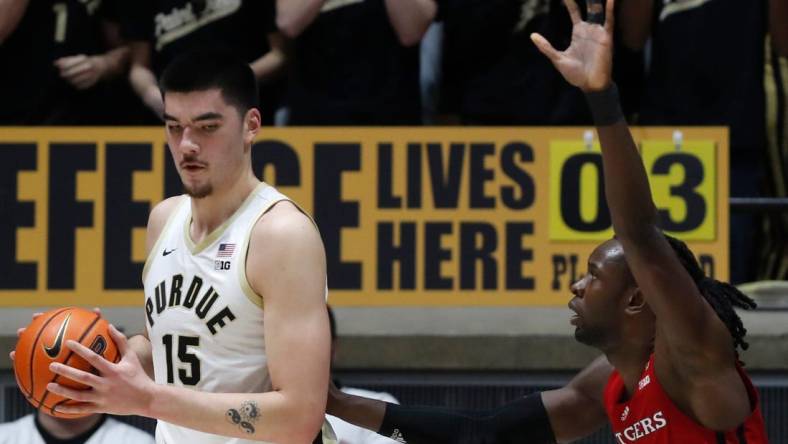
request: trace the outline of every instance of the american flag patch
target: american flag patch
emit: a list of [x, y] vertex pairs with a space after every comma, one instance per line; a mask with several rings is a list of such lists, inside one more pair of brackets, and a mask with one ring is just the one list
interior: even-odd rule
[[220, 243], [218, 250], [217, 257], [221, 258], [224, 257], [232, 257], [235, 250], [236, 245], [233, 243]]

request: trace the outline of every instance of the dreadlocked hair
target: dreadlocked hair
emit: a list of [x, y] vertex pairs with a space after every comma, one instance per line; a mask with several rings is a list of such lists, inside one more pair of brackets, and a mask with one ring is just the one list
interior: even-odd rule
[[734, 349], [740, 347], [744, 351], [750, 346], [744, 339], [747, 331], [733, 307], [737, 307], [748, 310], [756, 308], [757, 304], [749, 297], [744, 294], [732, 285], [705, 276], [705, 274], [696, 258], [684, 242], [664, 233], [666, 239], [678, 257], [681, 263], [693, 279], [700, 292], [726, 326], [732, 336]]

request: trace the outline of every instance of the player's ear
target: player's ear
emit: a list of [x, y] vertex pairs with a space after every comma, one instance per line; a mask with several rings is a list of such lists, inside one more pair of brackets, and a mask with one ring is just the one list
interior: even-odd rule
[[643, 294], [637, 286], [633, 286], [628, 289], [626, 310], [625, 308], [626, 313], [634, 315], [639, 313], [647, 309], [647, 305], [646, 300]]
[[256, 137], [260, 129], [261, 125], [261, 115], [258, 109], [254, 108], [249, 108], [251, 109], [247, 110], [244, 116], [244, 141], [246, 145], [251, 145]]

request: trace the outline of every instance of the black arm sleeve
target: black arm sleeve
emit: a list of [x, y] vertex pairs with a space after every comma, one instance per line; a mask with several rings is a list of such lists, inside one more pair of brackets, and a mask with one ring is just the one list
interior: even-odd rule
[[510, 444], [527, 442], [534, 444], [554, 444], [555, 438], [540, 392], [524, 397], [495, 410], [485, 411], [464, 411], [452, 410], [436, 407], [410, 407], [387, 403], [385, 415], [378, 434], [410, 444]]

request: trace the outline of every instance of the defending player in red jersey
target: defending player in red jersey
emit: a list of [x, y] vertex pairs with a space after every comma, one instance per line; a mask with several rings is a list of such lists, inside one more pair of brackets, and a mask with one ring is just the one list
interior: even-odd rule
[[[565, 0], [573, 22], [573, 39], [566, 51], [558, 52], [540, 35], [532, 35], [534, 42], [568, 81], [586, 93], [593, 114], [602, 149], [606, 199], [611, 213], [615, 237], [596, 250], [589, 260], [589, 273], [572, 287], [575, 295], [569, 306], [578, 314], [574, 319], [577, 339], [602, 350], [614, 368], [605, 390], [605, 409], [618, 443], [764, 443], [767, 439], [756, 392], [739, 362], [736, 347], [747, 344], [742, 340], [745, 330], [731, 305], [749, 303], [744, 295], [728, 284], [705, 277], [692, 254], [683, 243], [663, 234], [658, 225], [658, 213], [652, 199], [646, 172], [621, 111], [616, 88], [611, 79], [613, 35], [613, 0], [608, 0], [606, 22], [601, 27], [602, 3], [589, 2], [589, 22], [582, 22], [575, 0]], [[610, 262], [620, 262], [618, 267], [608, 266]]]
[[745, 330], [733, 307], [752, 309], [756, 304], [732, 286], [707, 277], [685, 243], [662, 233], [641, 158], [621, 112], [616, 87], [612, 82], [613, 0], [608, 0], [606, 11], [599, 0], [588, 0], [588, 21], [582, 21], [575, 0], [565, 0], [573, 22], [572, 42], [564, 52], [557, 51], [541, 35], [532, 34], [532, 40], [567, 80], [586, 94], [598, 131], [603, 157], [605, 192], [616, 236], [597, 247], [588, 259], [588, 273], [571, 287], [575, 297], [570, 301], [576, 340], [600, 349], [606, 357], [597, 359], [564, 387], [525, 397], [500, 408], [484, 412], [453, 411], [441, 408], [400, 406], [344, 395], [333, 389], [329, 397], [328, 412], [353, 423], [408, 443], [539, 443], [568, 442], [589, 434], [609, 420], [618, 444], [701, 444], [768, 443], [757, 393], [738, 360], [737, 347], [746, 348]]

